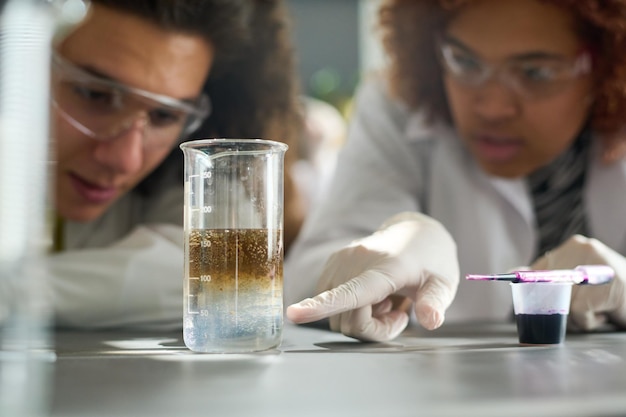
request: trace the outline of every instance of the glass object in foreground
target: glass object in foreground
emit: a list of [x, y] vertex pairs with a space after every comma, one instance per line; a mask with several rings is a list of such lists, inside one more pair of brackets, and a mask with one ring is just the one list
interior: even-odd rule
[[185, 344], [194, 352], [249, 352], [269, 349], [280, 345], [283, 325], [283, 162], [287, 146], [281, 143], [263, 140], [243, 140], [212, 139], [186, 142], [181, 145], [185, 158], [185, 240], [184, 313], [183, 331]]

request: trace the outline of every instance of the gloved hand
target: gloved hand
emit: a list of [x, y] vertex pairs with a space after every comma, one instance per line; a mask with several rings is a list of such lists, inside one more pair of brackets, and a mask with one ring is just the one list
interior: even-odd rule
[[313, 298], [309, 298], [288, 307], [286, 312], [287, 318], [297, 323], [305, 323], [329, 317], [331, 329], [364, 341], [381, 341], [393, 339], [406, 328], [409, 318], [406, 310], [394, 308], [391, 295], [400, 295], [414, 301], [416, 316], [423, 327], [433, 330], [444, 322], [444, 313], [454, 298], [459, 280], [459, 269], [455, 242], [440, 222], [420, 213], [400, 213], [387, 221], [372, 235], [356, 241], [332, 255], [325, 266], [318, 284], [318, 291], [325, 291]]
[[615, 272], [615, 277], [610, 283], [601, 285], [573, 285], [568, 327], [573, 330], [583, 330], [587, 331], [596, 329], [608, 321], [622, 328], [626, 328], [626, 258], [596, 239], [575, 235], [554, 250], [541, 257], [532, 265], [532, 269], [567, 269], [586, 264], [598, 264], [607, 265], [613, 268]]

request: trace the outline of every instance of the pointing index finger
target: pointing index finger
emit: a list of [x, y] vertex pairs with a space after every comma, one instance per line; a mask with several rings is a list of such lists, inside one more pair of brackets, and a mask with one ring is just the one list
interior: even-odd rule
[[352, 279], [330, 290], [325, 291], [312, 298], [308, 298], [287, 308], [286, 312], [287, 318], [296, 323], [306, 323], [323, 319], [338, 314], [365, 306], [375, 304], [383, 300], [388, 296], [396, 291], [396, 286], [387, 276], [372, 271], [368, 271], [363, 274]]

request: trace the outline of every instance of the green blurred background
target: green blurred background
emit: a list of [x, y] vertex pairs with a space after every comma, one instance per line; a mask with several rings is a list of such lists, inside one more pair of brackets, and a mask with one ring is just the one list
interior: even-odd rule
[[374, 28], [375, 11], [380, 0], [286, 0], [293, 20], [294, 43], [296, 47], [298, 70], [302, 83], [302, 93], [326, 101], [338, 108], [343, 115], [348, 115], [353, 92], [358, 82], [365, 72], [374, 70], [380, 66], [382, 60], [377, 37]]

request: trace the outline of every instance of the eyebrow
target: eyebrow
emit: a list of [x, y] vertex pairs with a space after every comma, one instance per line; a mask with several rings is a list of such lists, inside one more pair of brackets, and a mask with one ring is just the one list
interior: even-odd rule
[[[544, 51], [531, 51], [513, 55], [507, 58], [508, 61], [522, 62], [536, 60], [549, 60], [560, 61], [567, 58], [562, 54]], [[474, 56], [480, 57], [480, 54], [477, 53], [458, 39], [444, 33], [441, 37], [442, 40], [457, 47]]]
[[121, 81], [106, 74], [97, 69], [90, 65], [84, 66], [76, 64], [72, 64], [84, 71], [98, 78], [101, 78], [110, 81], [118, 83], [123, 84]]

